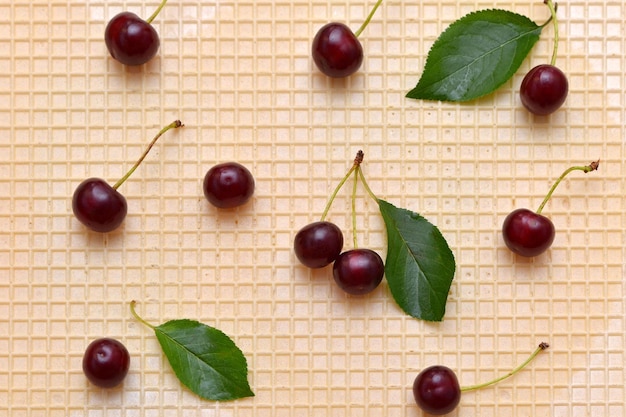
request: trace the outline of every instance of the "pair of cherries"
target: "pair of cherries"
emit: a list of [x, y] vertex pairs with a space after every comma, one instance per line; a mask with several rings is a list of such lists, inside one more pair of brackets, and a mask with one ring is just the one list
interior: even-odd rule
[[[112, 186], [103, 179], [99, 178], [89, 178], [80, 183], [73, 194], [72, 205], [73, 212], [77, 219], [89, 229], [98, 232], [111, 232], [119, 227], [127, 215], [127, 200], [117, 189], [125, 182], [141, 163], [161, 135], [171, 129], [182, 127], [183, 125], [180, 121], [176, 120], [164, 128], [157, 134], [136, 163], [119, 181]], [[202, 186], [204, 194], [207, 200], [216, 207], [225, 209], [238, 207], [246, 203], [252, 197], [255, 187], [255, 181], [250, 171], [244, 166], [236, 162], [225, 162], [214, 166], [206, 172]]]
[[319, 221], [308, 224], [299, 230], [294, 239], [294, 251], [299, 261], [304, 265], [313, 269], [322, 268], [333, 263], [333, 277], [338, 286], [347, 293], [354, 295], [362, 295], [373, 291], [382, 281], [384, 274], [384, 263], [380, 255], [371, 249], [363, 248], [358, 248], [342, 252], [344, 239], [343, 234], [339, 227], [333, 223], [326, 221]]
[[[295, 255], [302, 264], [313, 269], [322, 268], [333, 263], [333, 277], [338, 286], [346, 292], [353, 295], [363, 295], [371, 292], [378, 287], [384, 277], [385, 269], [384, 263], [380, 255], [371, 249], [363, 248], [357, 248], [356, 210], [354, 201], [356, 197], [356, 186], [359, 178], [370, 192], [370, 196], [375, 198], [367, 185], [360, 166], [364, 157], [363, 151], [359, 150], [351, 167], [332, 193], [328, 201], [321, 220], [305, 225], [296, 234], [293, 245]], [[344, 238], [341, 229], [334, 223], [324, 220], [337, 194], [349, 177], [354, 174], [355, 178], [352, 197], [353, 201], [352, 207], [354, 243], [354, 249], [343, 251]]]

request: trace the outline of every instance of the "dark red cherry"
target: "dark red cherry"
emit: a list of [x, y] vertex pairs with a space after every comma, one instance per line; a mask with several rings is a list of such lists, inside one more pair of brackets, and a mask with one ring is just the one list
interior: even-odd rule
[[548, 249], [554, 241], [555, 235], [555, 227], [550, 219], [542, 215], [527, 209], [522, 208], [512, 211], [505, 219], [502, 228], [503, 238], [505, 243], [510, 250], [522, 256], [531, 257], [539, 255]]
[[558, 68], [552, 65], [544, 64], [535, 67], [528, 72], [524, 78], [520, 87], [520, 97], [523, 105], [532, 113], [539, 115], [547, 115], [559, 109], [565, 101], [568, 94], [568, 80], [564, 73]]
[[369, 249], [354, 249], [342, 253], [335, 261], [333, 267], [333, 276], [338, 286], [348, 293], [355, 295], [361, 295], [366, 294], [372, 291], [379, 285], [383, 278], [384, 274], [384, 264], [382, 259], [376, 252]]
[[461, 391], [456, 374], [448, 367], [438, 365], [426, 368], [419, 373], [414, 381], [413, 388], [413, 392], [416, 403], [423, 411], [433, 415], [443, 415], [449, 413], [455, 409], [459, 403], [461, 398]]
[[244, 166], [236, 162], [227, 162], [213, 166], [206, 174], [203, 183], [203, 191], [205, 196], [210, 203], [219, 208], [233, 208], [242, 205], [248, 201], [254, 193], [255, 185], [254, 179], [250, 171]]
[[110, 20], [105, 30], [105, 42], [108, 50], [113, 58], [125, 65], [133, 66], [145, 64], [155, 56], [159, 48], [160, 44], [159, 36], [153, 26], [133, 13], [129, 12], [123, 12], [118, 14]]
[[297, 233], [294, 240], [294, 251], [297, 257], [302, 264], [310, 268], [321, 268], [326, 266], [333, 262], [338, 257], [342, 250], [344, 241], [342, 232], [337, 225], [327, 221], [317, 221], [309, 224], [300, 229]]
[[127, 215], [127, 203], [125, 198], [117, 190], [130, 176], [138, 167], [161, 135], [169, 130], [183, 126], [181, 120], [176, 120], [161, 129], [152, 140], [139, 159], [127, 173], [111, 187], [104, 179], [96, 178], [90, 178], [83, 181], [76, 189], [73, 195], [72, 202], [72, 208], [75, 215], [79, 221], [92, 230], [100, 232], [108, 232], [113, 230], [119, 226]]
[[331, 77], [346, 77], [356, 72], [361, 66], [363, 59], [363, 49], [360, 42], [352, 31], [344, 23], [333, 22], [325, 25], [319, 30], [314, 38], [312, 46], [312, 54], [314, 62], [321, 72]]
[[73, 211], [77, 219], [88, 228], [94, 231], [101, 232], [108, 232], [114, 230], [122, 223], [126, 216], [127, 212], [127, 203], [125, 197], [104, 180], [99, 178], [90, 178], [83, 181], [76, 189], [73, 195], [72, 204]]
[[109, 338], [101, 338], [93, 341], [89, 344], [84, 354], [82, 365], [84, 373], [90, 382], [97, 386], [104, 388], [111, 388], [120, 384], [125, 378], [128, 372], [130, 364], [130, 356], [128, 351], [122, 343], [117, 340]]

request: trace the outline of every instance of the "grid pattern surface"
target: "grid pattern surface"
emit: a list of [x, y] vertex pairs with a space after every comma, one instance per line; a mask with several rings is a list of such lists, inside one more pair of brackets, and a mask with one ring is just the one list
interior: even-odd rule
[[[620, 0], [571, 0], [559, 8], [561, 38], [558, 65], [569, 75], [570, 93], [565, 107], [550, 117], [532, 117], [519, 105], [518, 90], [524, 72], [550, 58], [553, 32], [549, 26], [514, 78], [489, 97], [461, 105], [407, 100], [403, 95], [416, 84], [430, 46], [447, 25], [471, 10], [498, 7], [522, 13], [539, 22], [549, 15], [541, 1], [385, 1], [361, 36], [365, 52], [364, 67], [349, 79], [331, 80], [313, 68], [310, 43], [317, 29], [328, 21], [343, 21], [356, 30], [373, 3], [307, 0], [169, 1], [154, 23], [162, 39], [158, 57], [140, 68], [126, 68], [109, 58], [102, 37], [107, 20], [124, 9], [148, 17], [159, 1], [3, 0], [0, 9], [0, 189], [0, 416], [152, 416], [287, 417], [421, 416], [412, 399], [411, 382], [422, 367], [442, 363], [456, 370], [463, 386], [488, 380], [520, 364], [541, 340], [552, 346], [522, 373], [496, 386], [465, 394], [455, 415], [493, 417], [626, 417], [626, 298], [624, 285], [626, 253], [625, 102], [626, 5]], [[301, 226], [318, 219], [332, 190], [347, 171], [358, 148], [365, 152], [364, 173], [378, 197], [418, 212], [439, 226], [456, 256], [457, 268], [443, 323], [420, 322], [403, 314], [392, 300], [385, 283], [367, 297], [347, 297], [333, 284], [330, 269], [311, 271], [297, 264], [292, 251], [293, 236]], [[133, 319], [127, 305], [134, 298], [143, 317], [155, 323], [185, 316], [219, 328], [234, 339], [248, 359], [254, 398], [222, 403], [204, 402], [179, 385], [151, 332]], [[129, 214], [121, 230], [103, 235], [86, 231], [71, 214], [71, 196], [78, 182], [93, 175], [114, 182], [131, 166], [161, 126], [180, 118], [186, 127], [166, 133], [121, 190], [128, 200]], [[545, 210], [558, 228], [555, 243], [549, 252], [531, 260], [514, 256], [504, 247], [499, 229], [505, 215], [516, 207], [536, 207], [563, 169], [601, 158], [600, 171], [588, 174], [575, 173], [562, 183]], [[254, 173], [257, 188], [252, 202], [236, 210], [220, 211], [209, 206], [202, 195], [201, 180], [210, 165], [237, 159]], [[121, 339], [132, 355], [130, 372], [122, 387], [103, 391], [87, 383], [80, 365], [88, 341], [105, 336]], [[357, 201], [358, 244], [385, 253], [385, 229], [376, 206], [361, 189]], [[347, 246], [352, 243], [349, 187], [340, 192], [329, 217], [346, 231]]]

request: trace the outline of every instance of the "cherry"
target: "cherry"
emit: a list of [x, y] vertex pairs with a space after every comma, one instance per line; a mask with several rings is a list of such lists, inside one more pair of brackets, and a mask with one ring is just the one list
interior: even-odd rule
[[531, 257], [538, 256], [547, 250], [553, 243], [555, 236], [555, 228], [551, 220], [541, 214], [544, 207], [558, 185], [569, 173], [575, 170], [579, 170], [585, 173], [592, 171], [597, 170], [599, 166], [599, 161], [596, 161], [586, 166], [576, 166], [568, 168], [563, 173], [552, 186], [536, 212], [523, 208], [515, 210], [508, 214], [503, 223], [502, 230], [503, 239], [507, 247], [512, 251], [522, 256]]
[[515, 253], [523, 256], [530, 257], [536, 256], [547, 250], [553, 242], [555, 237], [555, 227], [550, 219], [542, 215], [525, 208], [513, 210], [505, 219], [502, 228], [504, 241], [508, 248]]
[[445, 366], [437, 365], [426, 368], [419, 373], [415, 379], [413, 385], [413, 394], [416, 402], [419, 407], [426, 412], [435, 415], [443, 415], [448, 413], [455, 409], [459, 403], [461, 398], [461, 391], [456, 374], [449, 368]]
[[366, 294], [374, 290], [380, 283], [384, 275], [384, 264], [382, 259], [376, 252], [369, 249], [353, 249], [340, 254], [333, 264], [333, 277], [338, 286], [346, 292], [353, 295], [361, 295]]
[[241, 164], [234, 162], [227, 162], [213, 166], [206, 174], [204, 178], [203, 185], [204, 195], [210, 203], [219, 208], [233, 208], [242, 205], [248, 201], [253, 194], [255, 187], [255, 182], [253, 177], [249, 170]]
[[363, 59], [363, 49], [358, 37], [370, 21], [377, 8], [381, 5], [382, 0], [377, 0], [377, 2], [362, 25], [354, 34], [347, 25], [339, 22], [334, 22], [328, 23], [319, 29], [313, 40], [312, 47], [312, 53], [313, 61], [321, 72], [330, 77], [337, 78], [346, 77], [356, 72], [361, 66]]
[[412, 389], [416, 404], [425, 412], [434, 415], [443, 415], [451, 412], [457, 407], [460, 401], [462, 392], [476, 390], [499, 382], [517, 373], [526, 366], [542, 351], [548, 348], [549, 344], [541, 342], [535, 350], [526, 361], [508, 373], [488, 382], [461, 388], [456, 375], [450, 368], [440, 365], [436, 365], [428, 367], [421, 371], [417, 376], [414, 381]]
[[75, 217], [90, 230], [103, 233], [112, 231], [119, 227], [125, 218], [127, 213], [127, 203], [125, 197], [117, 191], [118, 187], [122, 185], [138, 167], [161, 135], [170, 129], [184, 126], [178, 119], [164, 128], [157, 134], [139, 159], [134, 165], [118, 182], [111, 186], [104, 180], [99, 178], [89, 178], [80, 183], [74, 192], [72, 200], [72, 207]]
[[120, 226], [127, 214], [127, 202], [124, 196], [104, 180], [99, 178], [89, 178], [80, 183], [74, 193], [72, 204], [73, 211], [78, 220], [91, 230], [104, 233], [114, 230]]
[[343, 247], [344, 237], [339, 227], [332, 223], [327, 221], [318, 221], [307, 225], [300, 229], [297, 233], [294, 240], [294, 251], [297, 257], [302, 264], [310, 268], [321, 268], [326, 266], [333, 262], [339, 255]]
[[363, 49], [361, 44], [354, 33], [344, 23], [333, 22], [325, 25], [318, 31], [313, 41], [312, 52], [313, 59], [320, 71], [328, 76], [336, 78], [346, 77], [356, 72], [361, 66], [363, 59]]
[[544, 0], [550, 11], [551, 17], [542, 27], [553, 21], [555, 36], [551, 63], [539, 65], [531, 69], [524, 78], [520, 87], [520, 99], [525, 108], [532, 113], [538, 115], [547, 115], [552, 113], [559, 109], [566, 99], [569, 87], [567, 77], [559, 68], [555, 66], [557, 55], [559, 35], [558, 32], [558, 22], [556, 14], [557, 8], [557, 4], [550, 0]]
[[568, 81], [566, 76], [560, 69], [555, 66], [546, 64], [542, 64], [535, 67], [527, 73], [522, 82], [520, 89], [520, 95], [522, 103], [529, 111], [537, 115], [547, 115], [552, 113], [560, 108], [564, 102], [568, 94]]
[[122, 12], [113, 17], [106, 26], [104, 39], [108, 50], [113, 58], [123, 64], [131, 66], [135, 66], [144, 64], [152, 59], [156, 54], [160, 45], [159, 35], [151, 24], [161, 10], [164, 6], [167, 0], [162, 0], [157, 10], [145, 21], [132, 12]]
[[89, 344], [84, 354], [82, 365], [84, 373], [90, 382], [97, 386], [104, 388], [111, 388], [120, 384], [125, 378], [128, 372], [130, 363], [130, 356], [128, 351], [124, 345], [117, 340], [109, 338], [101, 338], [93, 341]]

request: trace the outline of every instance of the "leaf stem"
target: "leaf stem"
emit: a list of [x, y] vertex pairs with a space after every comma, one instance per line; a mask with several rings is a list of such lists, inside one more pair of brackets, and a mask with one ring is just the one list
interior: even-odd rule
[[136, 302], [137, 301], [133, 300], [130, 303], [130, 308], [131, 312], [136, 319], [146, 326], [154, 330], [155, 326], [152, 325], [146, 321], [138, 315], [135, 309]]
[[173, 128], [184, 126], [180, 120], [176, 120], [160, 130], [150, 143], [140, 158], [126, 174], [119, 180], [114, 184], [112, 188], [116, 190], [127, 180], [138, 167], [145, 158], [156, 142], [164, 133]]
[[363, 182], [364, 187], [371, 198], [378, 203], [380, 201], [376, 195], [373, 192], [369, 186], [366, 180], [361, 168], [359, 166], [358, 169], [358, 173], [360, 177], [362, 184]]
[[556, 14], [557, 9], [559, 5], [551, 0], [544, 0], [544, 2], [548, 7], [550, 11], [551, 15], [550, 21], [552, 21], [554, 28], [554, 43], [553, 52], [551, 60], [551, 65], [554, 66], [556, 62], [557, 54], [559, 39], [558, 24], [558, 20]]
[[535, 351], [531, 354], [529, 358], [520, 365], [508, 373], [500, 377], [488, 382], [465, 387], [462, 387], [461, 390], [463, 392], [475, 390], [491, 385], [495, 384], [513, 375], [522, 369], [526, 366], [542, 351], [548, 348], [550, 346], [546, 343], [542, 342], [538, 346]]
[[374, 6], [368, 15], [366, 19], [355, 33], [354, 32], [355, 37], [358, 37], [369, 23], [378, 7], [382, 4], [382, 0], [377, 0], [376, 4]]
[[587, 173], [598, 169], [599, 165], [599, 160], [593, 162], [586, 166], [573, 166], [565, 170], [552, 186], [544, 199], [535, 213], [540, 214], [544, 207], [550, 198], [557, 187], [560, 183], [570, 172], [578, 170]]
[[167, 0], [162, 0], [162, 1], [156, 11], [145, 21], [150, 24], [157, 16], [163, 8], [167, 2]]
[[323, 212], [321, 217], [321, 221], [324, 221], [331, 207], [331, 206], [339, 191], [348, 179], [361, 163], [363, 160], [364, 154], [360, 149], [357, 153], [352, 166], [337, 186], [331, 195]]

